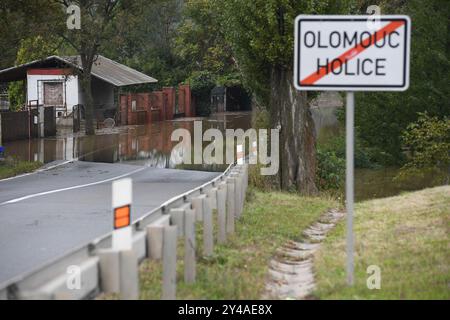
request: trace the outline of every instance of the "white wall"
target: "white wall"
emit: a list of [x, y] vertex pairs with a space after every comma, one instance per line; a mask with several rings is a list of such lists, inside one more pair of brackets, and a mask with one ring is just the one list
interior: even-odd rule
[[[53, 81], [58, 80], [65, 81], [65, 90], [64, 101], [67, 105], [67, 112], [71, 113], [74, 105], [80, 104], [84, 104], [83, 92], [77, 76], [70, 76], [66, 77], [62, 75], [27, 75], [27, 103], [31, 100], [38, 100], [41, 105], [43, 102], [43, 91], [42, 87], [43, 83], [41, 80], [46, 80]], [[111, 108], [114, 104], [114, 86], [102, 80], [92, 77], [92, 92], [95, 106], [97, 107], [101, 106]], [[38, 98], [38, 90], [37, 92], [38, 81], [41, 81], [39, 85], [41, 86], [40, 95]]]
[[[79, 98], [78, 89], [79, 91], [78, 76], [70, 76], [66, 77], [62, 75], [27, 75], [27, 102], [33, 100], [39, 100], [39, 104], [43, 104], [43, 88], [42, 90], [43, 82], [40, 80], [47, 80], [52, 81], [59, 80], [65, 82], [65, 90], [64, 101], [67, 105], [67, 110], [70, 114], [72, 111], [73, 106], [79, 104]], [[38, 97], [38, 84], [39, 80], [40, 92]]]

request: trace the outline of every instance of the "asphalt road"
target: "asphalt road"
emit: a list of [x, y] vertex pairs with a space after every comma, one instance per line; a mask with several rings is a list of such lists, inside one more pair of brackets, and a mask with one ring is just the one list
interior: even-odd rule
[[83, 162], [73, 162], [48, 170], [8, 180], [0, 181], [0, 284], [19, 275], [33, 270], [51, 260], [112, 230], [111, 195], [111, 181], [124, 177], [133, 178], [133, 196], [132, 219], [136, 219], [173, 197], [200, 185], [216, 177], [219, 173], [154, 168], [132, 165]]

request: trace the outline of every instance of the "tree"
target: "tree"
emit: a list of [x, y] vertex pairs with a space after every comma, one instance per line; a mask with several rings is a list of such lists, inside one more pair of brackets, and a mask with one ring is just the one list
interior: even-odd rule
[[356, 95], [356, 104], [355, 121], [356, 129], [365, 146], [370, 147], [373, 160], [385, 165], [401, 164], [405, 158], [402, 149], [401, 135], [408, 125], [418, 119], [419, 113], [427, 111], [430, 116], [442, 116], [450, 114], [450, 22], [450, 2], [438, 0], [411, 0], [409, 1], [378, 1], [383, 14], [406, 14], [411, 17], [412, 25], [410, 80], [410, 88], [405, 92], [389, 93], [385, 92], [373, 93], [361, 93]]
[[[33, 38], [41, 35], [44, 39], [50, 33], [48, 21], [57, 21], [61, 18], [63, 18], [60, 6], [48, 0], [2, 0], [0, 3], [0, 53], [0, 69], [11, 67], [16, 60], [18, 51], [21, 45], [23, 39]], [[54, 30], [55, 26], [50, 27]]]
[[272, 128], [280, 127], [280, 166], [279, 181], [282, 189], [289, 189], [296, 188], [301, 194], [314, 194], [317, 190], [315, 182], [316, 160], [314, 125], [309, 108], [306, 92], [298, 92], [293, 85], [293, 55], [294, 19], [299, 14], [335, 14], [350, 11], [350, 5], [345, 1], [301, 1], [279, 0], [234, 0], [224, 1], [214, 0], [222, 15], [221, 26], [225, 32], [227, 41], [231, 44], [239, 68], [243, 75], [246, 86], [252, 90], [258, 103], [269, 109]]
[[[20, 47], [17, 53], [17, 57], [14, 65], [20, 65], [31, 61], [43, 59], [49, 56], [58, 54], [58, 49], [60, 44], [55, 37], [48, 36], [46, 40], [43, 36], [39, 35], [32, 38], [23, 39], [20, 44]], [[24, 81], [17, 81], [9, 84], [8, 91], [11, 109], [18, 109], [25, 104], [25, 85]]]
[[131, 14], [135, 9], [137, 13], [138, 5], [143, 4], [143, 0], [130, 1], [110, 0], [78, 0], [74, 1], [60, 0], [53, 0], [62, 5], [66, 10], [72, 5], [78, 6], [80, 10], [81, 24], [81, 29], [68, 29], [60, 35], [66, 42], [74, 48], [80, 57], [83, 71], [78, 73], [84, 96], [85, 106], [86, 128], [86, 134], [91, 135], [95, 134], [94, 119], [94, 105], [91, 86], [92, 78], [91, 72], [93, 64], [101, 48], [109, 39], [114, 28], [115, 23], [120, 22], [124, 23], [127, 19], [115, 19], [118, 14]]
[[104, 51], [106, 55], [118, 61], [147, 73], [159, 80], [158, 86], [174, 86], [178, 84], [186, 78], [188, 74], [187, 68], [177, 54], [173, 43], [178, 31], [177, 27], [180, 22], [183, 5], [183, 0], [156, 0], [152, 1], [143, 1], [139, 6], [139, 10], [134, 10], [133, 16], [126, 12], [119, 12], [116, 17], [116, 22], [113, 26], [113, 31], [109, 40], [104, 46]]
[[231, 47], [227, 42], [222, 28], [220, 24], [220, 7], [215, 6], [214, 2], [210, 0], [186, 0], [181, 21], [177, 29], [176, 36], [174, 40], [174, 49], [176, 53], [182, 60], [184, 67], [189, 71], [189, 77], [195, 76], [200, 73], [208, 73], [214, 76], [216, 83], [222, 85], [241, 85], [240, 75], [235, 61]]

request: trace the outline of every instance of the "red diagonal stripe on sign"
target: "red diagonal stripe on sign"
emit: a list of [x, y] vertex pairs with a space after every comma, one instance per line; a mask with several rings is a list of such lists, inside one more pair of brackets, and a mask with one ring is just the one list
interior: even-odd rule
[[[344, 65], [346, 61], [348, 61], [352, 59], [366, 49], [374, 45], [376, 39], [379, 41], [396, 30], [397, 29], [405, 24], [405, 22], [401, 20], [397, 20], [391, 22], [384, 27], [365, 39], [359, 44], [355, 46], [355, 48], [350, 49], [335, 59], [331, 60], [327, 67], [321, 67], [318, 71], [313, 73], [301, 81], [301, 85], [311, 85], [313, 84], [334, 70], [338, 67]], [[333, 64], [332, 62], [337, 59], [340, 59], [343, 63], [338, 65], [333, 68]]]

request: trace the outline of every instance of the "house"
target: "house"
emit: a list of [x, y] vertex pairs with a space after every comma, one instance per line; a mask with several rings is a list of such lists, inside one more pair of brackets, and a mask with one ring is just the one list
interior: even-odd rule
[[[26, 106], [51, 106], [56, 107], [56, 117], [62, 117], [70, 116], [75, 106], [84, 104], [84, 98], [78, 74], [83, 71], [80, 56], [51, 56], [45, 59], [35, 61], [0, 71], [0, 83], [26, 80]], [[138, 71], [100, 55], [97, 56], [92, 68], [92, 91], [95, 109], [117, 109], [118, 95], [118, 88], [141, 84], [156, 83], [157, 80]]]

